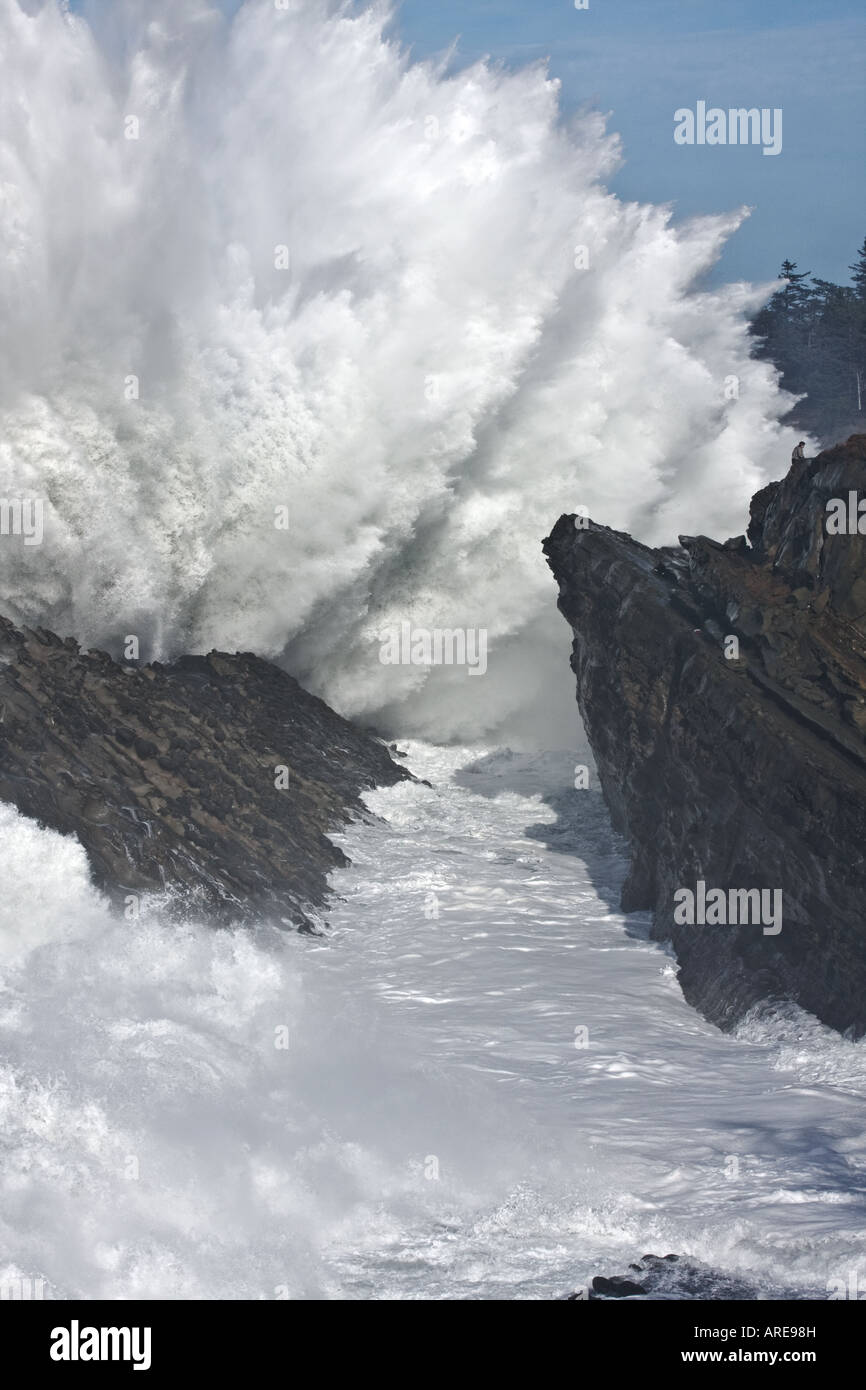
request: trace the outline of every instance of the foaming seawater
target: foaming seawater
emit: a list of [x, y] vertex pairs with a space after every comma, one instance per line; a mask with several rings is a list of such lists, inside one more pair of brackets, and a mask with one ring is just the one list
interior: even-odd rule
[[[644, 917], [623, 918], [615, 906], [625, 864], [597, 791], [570, 791], [574, 756], [410, 745], [410, 766], [434, 785], [403, 784], [367, 798], [378, 819], [351, 827], [341, 840], [355, 862], [337, 875], [327, 938], [168, 925], [155, 902], [133, 923], [113, 918], [88, 883], [81, 850], [3, 810], [0, 849], [15, 846], [23, 869], [2, 907], [15, 938], [0, 967], [1, 1276], [45, 1278], [54, 1298], [533, 1298], [558, 1296], [598, 1273], [619, 1272], [648, 1250], [681, 1253], [743, 1278], [759, 1297], [786, 1291], [817, 1298], [858, 1264], [864, 1237], [863, 1045], [838, 1038], [796, 1011], [747, 1020], [735, 1036], [723, 1035], [683, 1003], [670, 957], [647, 939]], [[26, 924], [32, 883], [38, 883], [38, 932], [30, 939]]]
[[107, 905], [92, 886], [86, 853], [76, 839], [46, 829], [19, 813], [14, 806], [0, 802], [0, 841], [2, 845], [3, 891], [0, 895], [0, 970], [6, 962], [25, 956], [45, 940], [55, 944], [72, 936], [87, 934], [93, 924], [105, 918]]
[[[89, 0], [84, 18], [59, 5], [0, 0], [4, 81], [0, 90], [0, 308], [7, 331], [0, 349], [0, 455], [7, 493], [44, 504], [43, 544], [2, 546], [0, 572], [6, 616], [117, 649], [133, 633], [145, 659], [217, 647], [278, 657], [340, 710], [437, 739], [476, 737], [531, 708], [537, 717], [562, 674], [561, 628], [540, 543], [560, 514], [580, 509], [645, 541], [671, 543], [680, 532], [728, 535], [743, 530], [751, 494], [788, 464], [794, 432], [778, 423], [791, 404], [768, 364], [752, 360], [747, 321], [771, 287], [700, 288], [745, 209], [675, 225], [669, 208], [620, 203], [604, 186], [621, 153], [599, 112], [561, 120], [558, 86], [539, 63], [518, 72], [480, 62], [460, 73], [413, 61], [394, 38], [389, 7], [308, 0], [280, 8], [250, 0], [232, 17], [200, 0]], [[490, 669], [482, 682], [446, 667], [383, 666], [379, 634], [405, 621], [424, 629], [484, 629], [490, 640]]]
[[802, 1082], [826, 1083], [859, 1097], [866, 1098], [866, 1047], [862, 1041], [845, 1038], [796, 1006], [789, 1003], [753, 1011], [737, 1028], [736, 1036], [745, 1042], [769, 1047], [775, 1056], [775, 1065], [781, 1070], [794, 1071]]

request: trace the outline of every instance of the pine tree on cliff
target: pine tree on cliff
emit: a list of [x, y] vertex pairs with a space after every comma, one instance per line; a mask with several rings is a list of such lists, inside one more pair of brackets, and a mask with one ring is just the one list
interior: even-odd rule
[[779, 300], [782, 311], [788, 319], [801, 317], [808, 306], [813, 295], [807, 284], [811, 272], [797, 273], [797, 263], [786, 259], [782, 264], [778, 277], [788, 282], [773, 298]]
[[852, 273], [852, 279], [858, 299], [866, 302], [866, 237], [865, 237], [855, 263], [848, 267]]
[[782, 264], [778, 277], [786, 282], [753, 321], [752, 332], [763, 340], [756, 355], [772, 361], [782, 371], [784, 388], [798, 395], [808, 390], [809, 364], [813, 343], [813, 311], [817, 296], [808, 283], [810, 272], [798, 272], [796, 262], [786, 258]]
[[811, 272], [798, 273], [796, 262], [784, 259], [778, 276], [787, 282], [774, 294], [769, 302], [758, 314], [753, 322], [752, 331], [757, 335], [767, 340], [768, 351], [764, 355], [775, 358], [773, 348], [778, 349], [782, 347], [787, 336], [786, 329], [801, 327], [814, 298], [814, 292], [806, 283]]
[[853, 285], [842, 286], [798, 271], [796, 262], [786, 258], [779, 274], [786, 282], [752, 321], [751, 332], [759, 339], [754, 356], [772, 362], [782, 374], [783, 388], [802, 397], [789, 418], [789, 423], [829, 443], [866, 428], [866, 240], [852, 269]]

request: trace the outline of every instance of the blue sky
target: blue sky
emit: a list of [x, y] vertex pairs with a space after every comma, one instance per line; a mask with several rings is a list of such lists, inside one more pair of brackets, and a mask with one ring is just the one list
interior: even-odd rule
[[[514, 65], [549, 57], [550, 72], [561, 80], [565, 112], [586, 103], [611, 113], [610, 126], [622, 136], [625, 164], [611, 185], [624, 198], [674, 204], [678, 216], [750, 205], [752, 216], [730, 243], [715, 278], [771, 279], [785, 254], [818, 275], [847, 284], [849, 265], [866, 235], [866, 85], [866, 11], [861, 0], [589, 0], [589, 10], [575, 10], [574, 0], [401, 0], [396, 28], [419, 58], [440, 52], [458, 38], [456, 62], [461, 65], [486, 54]], [[701, 100], [720, 107], [782, 107], [784, 147], [777, 157], [763, 156], [760, 148], [677, 146], [673, 139], [673, 112]]]
[[[866, 235], [866, 84], [866, 8], [861, 0], [589, 0], [589, 9], [577, 10], [571, 0], [397, 0], [395, 29], [418, 59], [440, 54], [456, 41], [455, 66], [471, 63], [486, 55], [514, 66], [547, 58], [551, 74], [561, 79], [564, 114], [586, 103], [610, 114], [610, 127], [622, 136], [624, 165], [612, 182], [612, 189], [625, 199], [673, 204], [677, 217], [750, 206], [753, 215], [729, 243], [713, 279], [770, 279], [786, 255], [817, 275], [847, 284], [850, 264]], [[764, 157], [759, 147], [682, 147], [673, 141], [674, 111], [701, 101], [720, 107], [783, 108], [783, 151], [776, 157]], [[240, 0], [219, 0], [227, 11], [237, 10]]]

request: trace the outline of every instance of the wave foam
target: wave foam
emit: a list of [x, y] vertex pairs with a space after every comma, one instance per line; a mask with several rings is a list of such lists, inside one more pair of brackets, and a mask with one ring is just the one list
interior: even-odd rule
[[[278, 657], [346, 714], [371, 715], [434, 736], [473, 735], [544, 699], [555, 677], [567, 684], [561, 625], [539, 543], [560, 513], [584, 505], [595, 518], [655, 542], [701, 527], [720, 534], [743, 530], [748, 496], [786, 463], [793, 436], [777, 422], [789, 403], [768, 365], [751, 361], [744, 317], [765, 295], [742, 284], [711, 292], [696, 287], [744, 212], [675, 225], [669, 208], [623, 204], [603, 186], [621, 153], [597, 112], [561, 122], [557, 85], [538, 64], [516, 72], [482, 62], [454, 75], [432, 62], [414, 63], [391, 35], [389, 9], [307, 0], [286, 10], [247, 2], [231, 21], [201, 0], [90, 3], [86, 20], [48, 4], [0, 0], [0, 39], [8, 77], [0, 94], [0, 309], [9, 328], [0, 347], [0, 457], [10, 493], [45, 497], [45, 544], [0, 546], [0, 571], [7, 613], [105, 644], [135, 632], [146, 657], [219, 646]], [[381, 666], [376, 634], [403, 619], [421, 627], [486, 627], [493, 649], [484, 681], [453, 670]], [[275, 528], [275, 507], [289, 506], [289, 531]]]

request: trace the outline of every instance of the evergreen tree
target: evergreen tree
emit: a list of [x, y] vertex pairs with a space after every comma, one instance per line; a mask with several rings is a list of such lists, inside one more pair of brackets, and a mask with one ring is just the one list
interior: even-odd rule
[[858, 254], [856, 262], [848, 268], [852, 271], [852, 278], [857, 296], [861, 300], [866, 300], [866, 236]]
[[797, 273], [797, 262], [784, 259], [779, 274], [779, 279], [784, 279], [788, 282], [778, 294], [783, 312], [790, 318], [796, 317], [802, 314], [809, 302], [811, 295], [807, 282], [811, 272]]
[[802, 397], [789, 417], [794, 427], [815, 434], [826, 444], [866, 430], [866, 239], [852, 270], [853, 286], [842, 286], [798, 271], [796, 262], [786, 258], [779, 274], [786, 282], [754, 318], [750, 329], [756, 339], [755, 356], [773, 363], [781, 373], [783, 388]]

